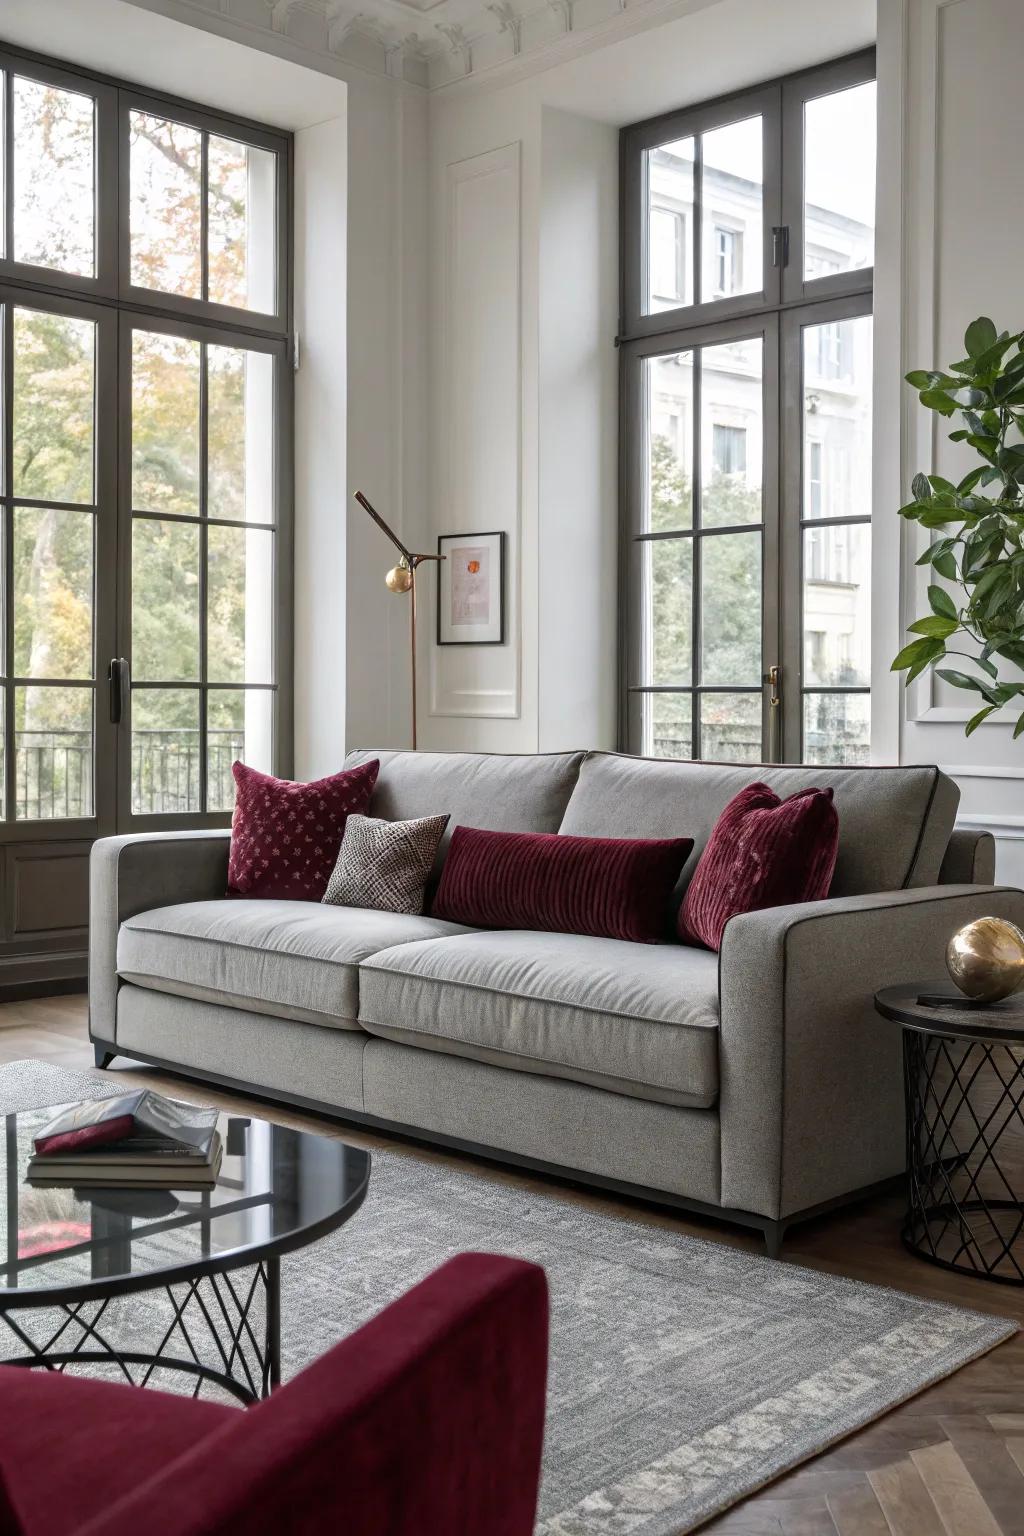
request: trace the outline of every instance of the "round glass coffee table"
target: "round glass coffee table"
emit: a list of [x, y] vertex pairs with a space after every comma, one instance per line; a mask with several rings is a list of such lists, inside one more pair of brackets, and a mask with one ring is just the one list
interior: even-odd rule
[[902, 1233], [904, 1245], [922, 1258], [950, 1270], [1008, 1284], [1024, 1285], [1024, 994], [989, 1005], [975, 1005], [957, 995], [948, 980], [887, 987], [874, 997], [878, 1013], [902, 1026], [907, 1138], [907, 1209]]
[[25, 1171], [34, 1137], [57, 1111], [51, 1107], [7, 1114], [0, 1163], [0, 1364], [53, 1369], [112, 1367], [123, 1380], [143, 1386], [166, 1370], [191, 1375], [196, 1396], [205, 1382], [215, 1383], [245, 1404], [266, 1396], [280, 1382], [281, 1258], [342, 1226], [359, 1209], [369, 1187], [370, 1153], [323, 1135], [283, 1127], [255, 1117], [219, 1116], [225, 1153], [215, 1185], [203, 1189], [131, 1188], [78, 1189], [26, 1183]]

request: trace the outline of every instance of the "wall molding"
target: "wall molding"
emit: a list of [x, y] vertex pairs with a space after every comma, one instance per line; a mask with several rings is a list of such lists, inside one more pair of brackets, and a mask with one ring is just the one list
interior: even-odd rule
[[721, 0], [341, 0], [339, 0], [127, 0], [189, 22], [201, 17], [260, 36], [273, 51], [283, 41], [319, 62], [319, 67], [336, 74], [339, 65], [395, 80], [424, 91], [498, 88], [575, 56], [669, 20], [719, 4]]
[[[446, 165], [444, 187], [444, 286], [441, 371], [442, 445], [442, 490], [437, 505], [447, 524], [433, 528], [434, 535], [502, 530], [506, 535], [506, 643], [492, 646], [441, 646], [430, 641], [430, 716], [487, 719], [518, 718], [521, 712], [522, 632], [521, 610], [522, 452], [523, 387], [521, 222], [522, 212], [521, 145], [517, 142]], [[431, 636], [436, 622], [436, 587], [431, 584]]]
[[[914, 274], [914, 281], [906, 284], [911, 297], [908, 349], [903, 363], [913, 367], [931, 367], [937, 364], [941, 242], [939, 238], [942, 214], [939, 169], [945, 106], [942, 88], [945, 47], [943, 19], [948, 11], [968, 0], [911, 0], [919, 22], [919, 46], [910, 63], [905, 112], [909, 113], [907, 129], [915, 175], [910, 179], [906, 242], [912, 257], [905, 270]], [[921, 408], [915, 396], [904, 390], [902, 441], [904, 445], [903, 461], [910, 475], [935, 468], [940, 421]], [[938, 683], [930, 667], [909, 688], [908, 720], [917, 725], [966, 724], [978, 710], [978, 704], [940, 704]], [[904, 546], [908, 554], [903, 629], [915, 616], [928, 612], [927, 589], [931, 567], [915, 565], [928, 545], [927, 531], [916, 524], [909, 525]], [[1004, 726], [1016, 719], [1012, 711], [1000, 710], [983, 722], [983, 726]], [[909, 498], [909, 482], [902, 489]]]

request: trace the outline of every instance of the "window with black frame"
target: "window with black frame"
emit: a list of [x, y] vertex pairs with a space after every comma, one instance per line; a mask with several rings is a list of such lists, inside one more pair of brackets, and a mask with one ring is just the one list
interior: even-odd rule
[[870, 579], [872, 312], [875, 164], [875, 57], [871, 51], [623, 130], [621, 375], [623, 490], [623, 736], [627, 749], [657, 756], [745, 761], [866, 762], [870, 751]]
[[4, 389], [0, 466], [3, 500], [2, 839], [91, 837], [121, 826], [225, 823], [233, 803], [232, 760], [287, 772], [290, 758], [290, 137], [31, 56], [0, 50], [0, 117], [6, 170], [0, 238], [0, 303]]

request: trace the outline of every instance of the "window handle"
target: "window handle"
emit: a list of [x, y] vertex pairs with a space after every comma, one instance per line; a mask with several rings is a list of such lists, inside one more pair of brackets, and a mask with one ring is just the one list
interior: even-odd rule
[[789, 262], [789, 226], [774, 226], [771, 231], [772, 237], [772, 264], [776, 267], [786, 267]]
[[772, 763], [781, 761], [780, 745], [781, 741], [780, 724], [781, 702], [781, 688], [780, 667], [774, 663], [768, 670], [764, 680], [769, 690], [768, 747], [768, 761]]
[[117, 725], [122, 719], [124, 704], [130, 685], [130, 674], [128, 661], [124, 658], [112, 658], [109, 664], [108, 673], [109, 705], [110, 722]]

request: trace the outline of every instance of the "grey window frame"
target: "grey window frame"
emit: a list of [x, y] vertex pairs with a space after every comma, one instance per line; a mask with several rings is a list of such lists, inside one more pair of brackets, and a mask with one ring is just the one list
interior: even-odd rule
[[[105, 695], [106, 657], [130, 656], [131, 575], [130, 370], [125, 361], [125, 339], [134, 327], [271, 353], [274, 359], [275, 476], [274, 569], [273, 771], [288, 777], [293, 762], [293, 306], [293, 135], [26, 50], [0, 45], [0, 70], [92, 95], [97, 102], [94, 189], [96, 269], [93, 278], [15, 261], [12, 256], [13, 198], [12, 91], [4, 92], [3, 254], [0, 258], [0, 297], [14, 304], [85, 315], [97, 320], [95, 578], [93, 601], [94, 678], [90, 684], [94, 697], [93, 817], [14, 821], [14, 689], [21, 682], [46, 682], [7, 678], [5, 727], [6, 819], [0, 821], [0, 842], [86, 839], [120, 830], [222, 827], [230, 823], [230, 811], [207, 812], [206, 696], [215, 690], [236, 691], [259, 685], [209, 683], [206, 677], [206, 592], [201, 606], [202, 672], [199, 684], [201, 702], [201, 812], [135, 815], [131, 809], [131, 696], [119, 727], [110, 724]], [[275, 224], [276, 311], [267, 314], [132, 286], [129, 280], [128, 243], [129, 111], [137, 107], [211, 133], [271, 150], [277, 157]], [[13, 593], [11, 524], [17, 500], [6, 485], [0, 498], [5, 534], [3, 561], [5, 592]], [[6, 462], [10, 462], [12, 345], [5, 335], [2, 353], [4, 400], [2, 421]], [[6, 602], [4, 668], [13, 661], [13, 602]]]
[[[872, 313], [874, 268], [810, 278], [803, 277], [803, 115], [805, 102], [875, 78], [875, 50], [868, 50], [625, 128], [620, 135], [620, 416], [619, 742], [624, 751], [642, 751], [642, 703], [644, 694], [692, 694], [691, 755], [700, 755], [697, 697], [700, 692], [762, 692], [762, 752], [767, 761], [801, 761], [804, 688], [802, 590], [803, 502], [802, 327]], [[643, 527], [647, 443], [642, 380], [644, 362], [651, 357], [759, 334], [764, 338], [763, 424], [762, 621], [763, 678], [761, 688], [704, 688], [699, 675], [699, 540], [715, 531], [699, 529], [699, 391], [693, 392], [694, 467], [693, 678], [690, 688], [644, 683], [640, 672], [645, 624], [642, 545], [649, 538], [693, 537], [692, 531], [650, 534]], [[645, 314], [647, 263], [647, 151], [693, 135], [695, 142], [693, 230], [694, 296], [699, 296], [702, 232], [700, 134], [759, 113], [763, 121], [763, 279], [759, 290]], [[830, 520], [843, 525], [870, 521], [870, 513]], [[773, 668], [782, 704], [771, 706]], [[871, 692], [859, 687], [819, 691]]]

